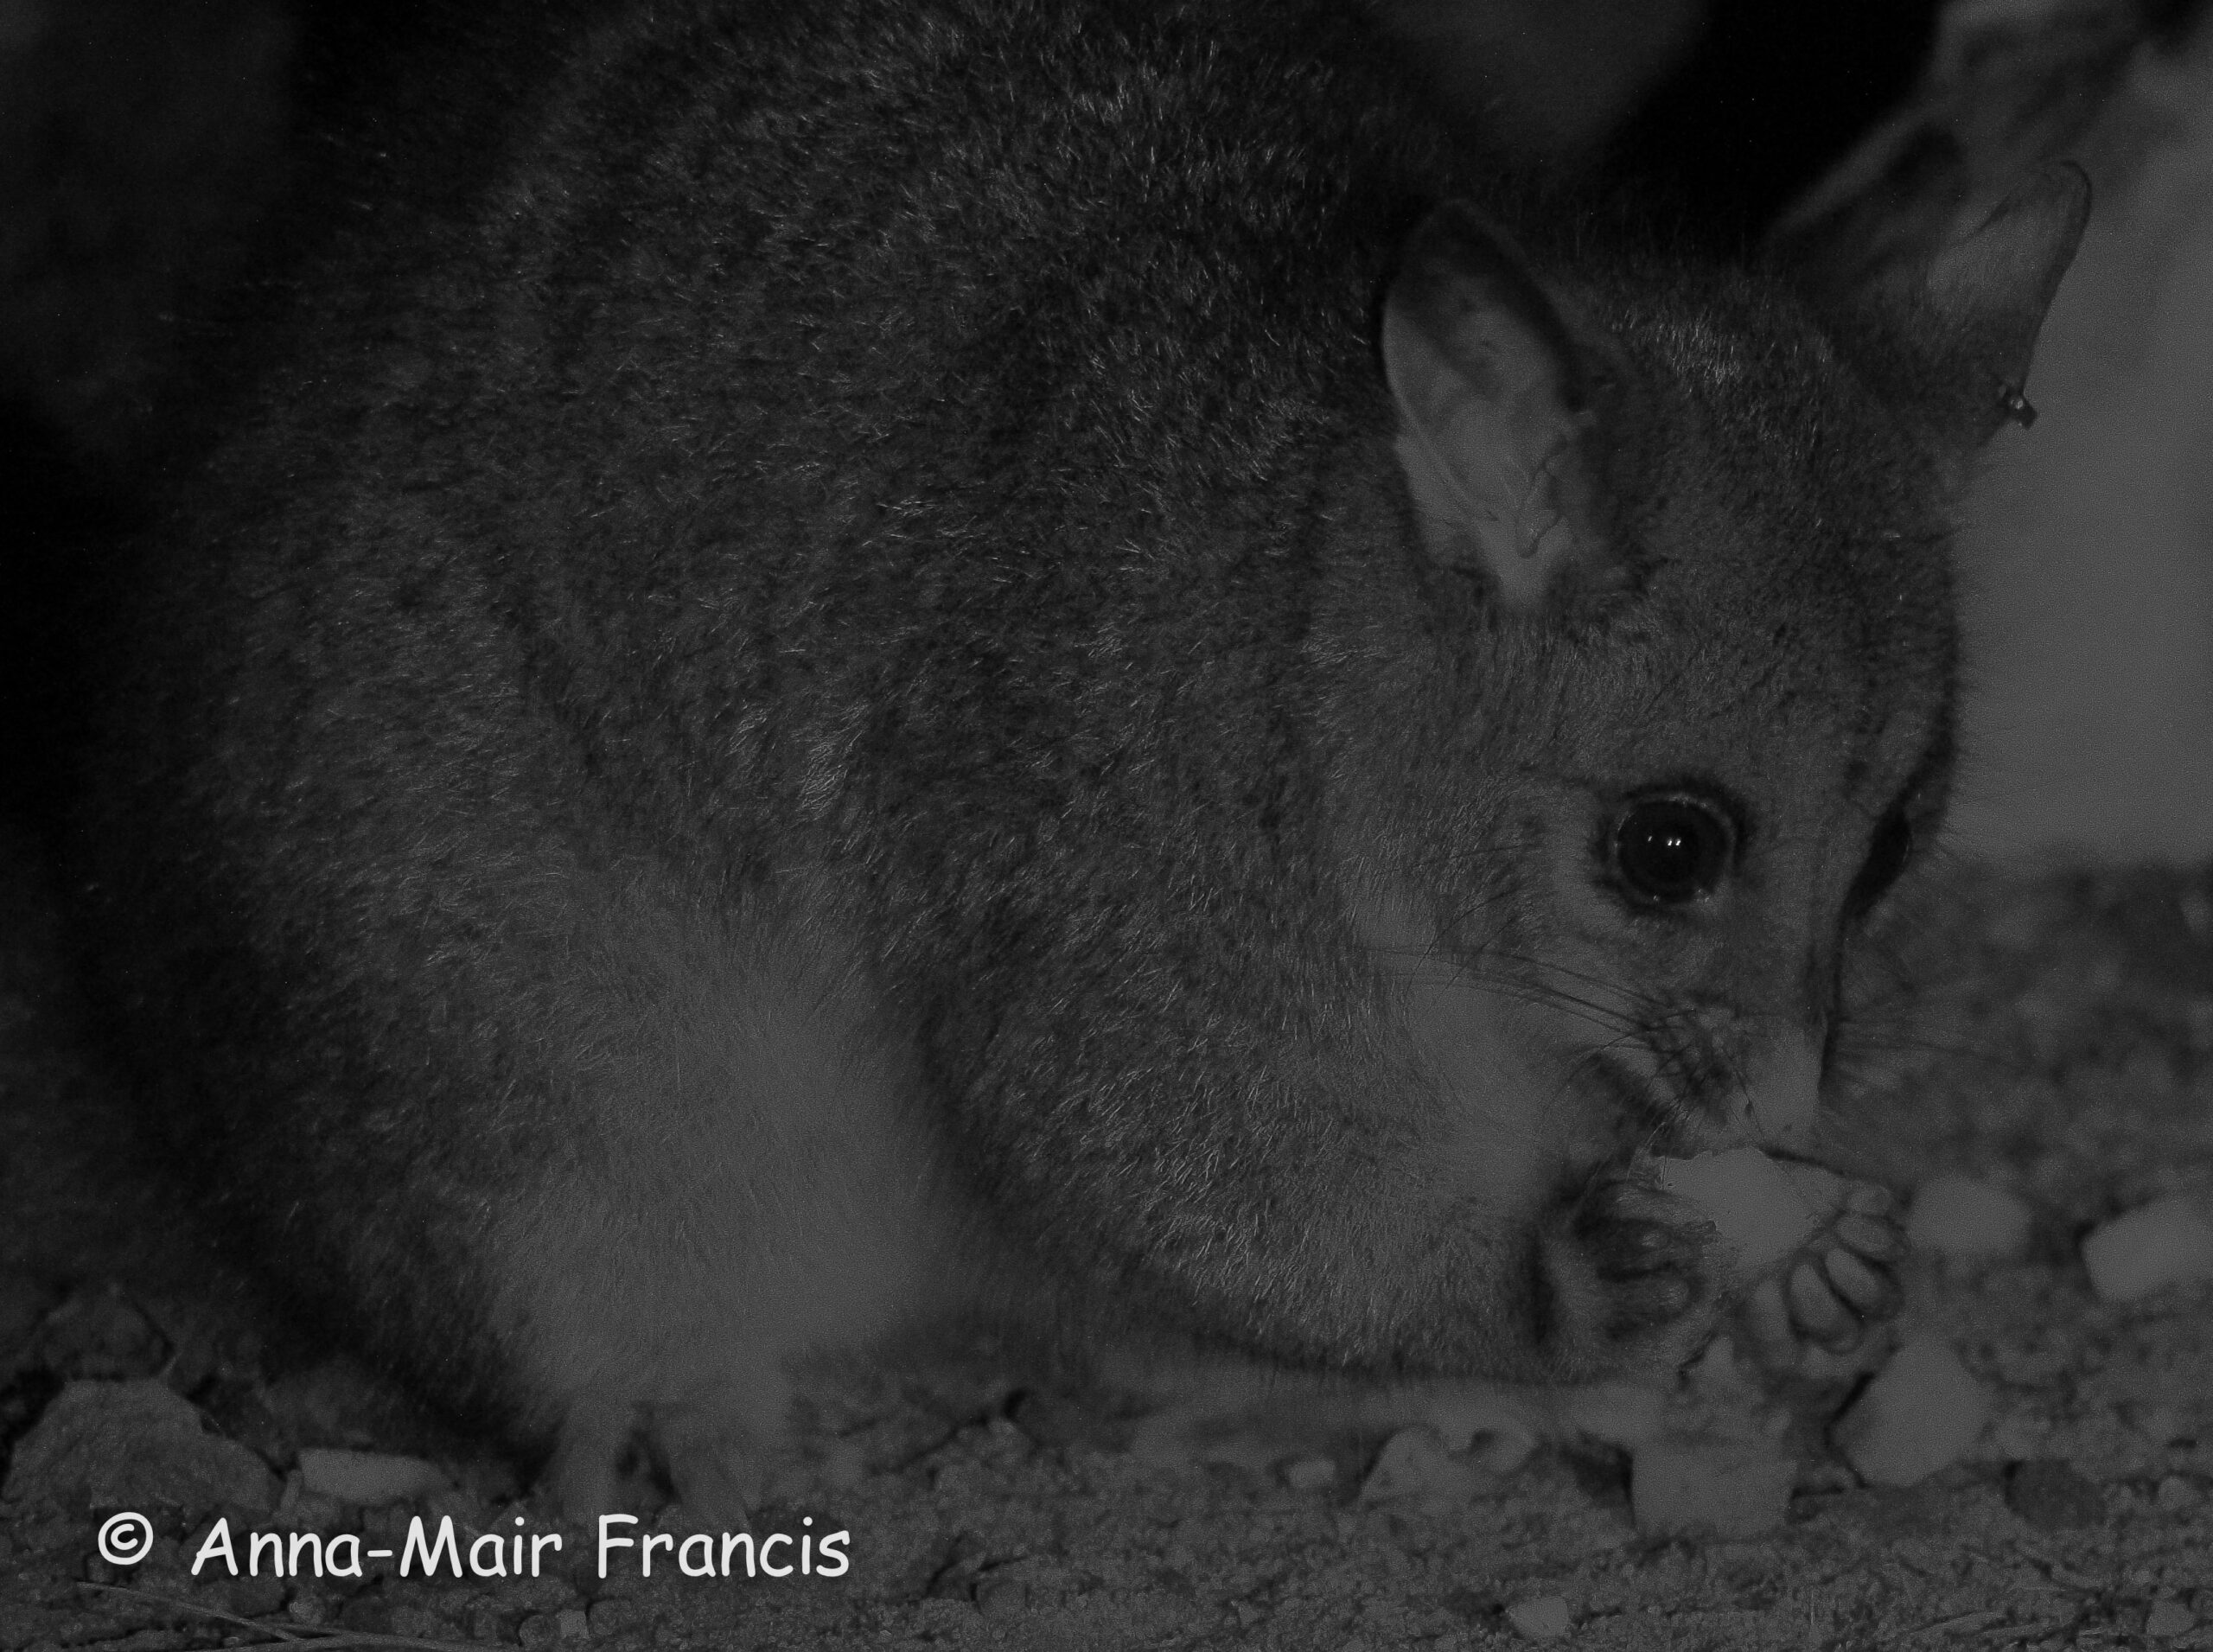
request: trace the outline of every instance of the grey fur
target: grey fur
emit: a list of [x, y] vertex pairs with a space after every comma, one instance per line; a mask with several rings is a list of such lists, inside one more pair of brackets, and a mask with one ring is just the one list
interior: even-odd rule
[[[907, 1153], [934, 1268], [974, 1272], [947, 1296], [1157, 1324], [1310, 1366], [1556, 1378], [1651, 1367], [1680, 1353], [1712, 1296], [1623, 1332], [1584, 1247], [1639, 1149], [1744, 1138], [1747, 1075], [1834, 1016], [1846, 893], [1885, 810], [1940, 811], [1954, 654], [1939, 482], [1974, 437], [1898, 392], [1893, 338], [1816, 316], [1783, 283], [1640, 247], [1589, 220], [1520, 208], [1400, 92], [1362, 22], [1333, 5], [959, 0], [619, 7], [486, 128], [501, 181], [469, 213], [394, 200], [307, 296], [298, 348], [203, 475], [125, 629], [131, 671], [90, 829], [119, 994], [163, 1072], [176, 1138], [285, 1273], [416, 1378], [538, 1438], [579, 1430], [552, 1310], [512, 1284], [512, 1224], [639, 1253], [634, 1282], [720, 1276], [703, 1235], [743, 1233], [749, 1257], [838, 1240], [779, 1228], [872, 1139], [902, 1143], [825, 1209], [870, 1208]], [[1406, 230], [1448, 196], [1508, 222], [1545, 287], [1608, 331], [1638, 379], [1605, 449], [1616, 535], [1603, 577], [1568, 577], [1540, 613], [1512, 615], [1419, 548], [1372, 341], [1374, 307]], [[1696, 917], [1633, 912], [1602, 883], [1592, 834], [1640, 787], [1720, 785], [1750, 812], [1729, 897]], [[749, 1049], [805, 1069], [807, 1145], [750, 1149], [720, 1086], [781, 1117]], [[697, 1375], [612, 1394], [612, 1432], [661, 1426]], [[725, 1315], [743, 1364], [752, 1308], [669, 1287], [668, 1336]], [[1626, 1040], [1659, 1064], [1640, 1091], [1598, 1057]], [[1496, 1049], [1521, 1079], [1464, 1091]]]

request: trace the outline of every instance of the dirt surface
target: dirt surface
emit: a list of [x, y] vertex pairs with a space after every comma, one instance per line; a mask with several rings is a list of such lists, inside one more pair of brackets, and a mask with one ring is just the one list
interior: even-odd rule
[[[1370, 1395], [1363, 1426], [1249, 1421], [1205, 1436], [1150, 1421], [1124, 1396], [1041, 1387], [985, 1355], [924, 1372], [849, 1374], [814, 1393], [811, 1473], [755, 1518], [756, 1557], [778, 1565], [842, 1551], [844, 1575], [683, 1577], [720, 1538], [685, 1548], [682, 1511], [650, 1509], [628, 1535], [667, 1534], [644, 1577], [636, 1548], [614, 1550], [603, 1579], [590, 1532], [561, 1525], [502, 1460], [417, 1416], [400, 1398], [275, 1316], [206, 1248], [191, 1209], [137, 1164], [123, 1098], [82, 1044], [53, 903], [20, 845], [0, 862], [0, 1447], [12, 1455], [0, 1515], [0, 1648], [193, 1648], [337, 1636], [344, 1642], [782, 1648], [852, 1646], [1466, 1648], [1551, 1641], [1595, 1649], [2213, 1647], [2213, 1307], [2203, 1282], [2111, 1304], [2093, 1293], [2077, 1246], [2095, 1224], [2176, 1192], [2213, 1202], [2213, 879], [2203, 874], [1952, 873], [1894, 942], [1856, 1064], [1863, 1090], [1840, 1151], [1881, 1167], [1903, 1194], [1939, 1170], [1961, 1170], [2024, 1199], [2033, 1217], [2025, 1255], [1977, 1268], [1914, 1262], [1904, 1324], [1948, 1342], [1989, 1402], [1989, 1422], [1957, 1460], [1907, 1487], [1865, 1485], [1826, 1443], [1825, 1424], [1853, 1394], [1850, 1373], [1789, 1386], [1795, 1485], [1780, 1525], [1745, 1540], [1660, 1537], [1637, 1529], [1625, 1453], [1604, 1444], [1529, 1445], [1507, 1427], [1459, 1438], [1400, 1431]], [[245, 1575], [253, 1534], [306, 1534], [404, 1556], [416, 1520], [427, 1543], [451, 1520], [455, 1557], [506, 1566], [515, 1535], [540, 1539], [539, 1576], [396, 1577], [397, 1560], [364, 1559], [361, 1579], [297, 1576]], [[146, 1515], [151, 1558], [124, 1566], [99, 1557], [99, 1528], [124, 1510]], [[190, 1568], [221, 1521], [242, 1573], [232, 1579], [219, 1552]]]

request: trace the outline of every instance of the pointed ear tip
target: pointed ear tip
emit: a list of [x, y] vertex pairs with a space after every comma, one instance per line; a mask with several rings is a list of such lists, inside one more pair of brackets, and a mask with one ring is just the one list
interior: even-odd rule
[[2092, 180], [2086, 168], [2072, 157], [2061, 157], [2045, 169], [2045, 178], [2056, 188], [2063, 189], [2087, 205], [2093, 194]]
[[2053, 223], [2057, 239], [2070, 245], [2078, 239], [2089, 217], [2093, 201], [2093, 186], [2088, 171], [2072, 158], [2061, 158], [2038, 169], [2015, 191], [2000, 210], [2024, 209]]
[[1496, 249], [1508, 243], [1502, 230], [1483, 211], [1459, 197], [1448, 197], [1432, 205], [1416, 223], [1404, 243], [1402, 265], [1408, 268], [1432, 262], [1464, 263], [1488, 254], [1496, 256]]

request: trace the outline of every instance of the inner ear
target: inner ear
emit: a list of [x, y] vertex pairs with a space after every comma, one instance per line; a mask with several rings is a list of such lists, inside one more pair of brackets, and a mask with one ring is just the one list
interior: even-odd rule
[[1917, 296], [1948, 336], [1942, 341], [1965, 375], [1973, 439], [1985, 440], [2009, 418], [2026, 423], [2022, 393], [2043, 321], [2086, 230], [2090, 205], [2090, 181], [2080, 167], [2068, 162], [2046, 169], [2016, 188], [1974, 231], [1938, 248], [1919, 276]]
[[1398, 414], [1397, 450], [1430, 554], [1444, 565], [1485, 574], [1508, 606], [1538, 606], [1568, 568], [1598, 569], [1617, 558], [1599, 449], [1602, 388], [1623, 372], [1617, 348], [1592, 324], [1551, 294], [1506, 234], [1465, 205], [1451, 201], [1435, 209], [1414, 233], [1384, 304], [1381, 341], [1384, 368]]

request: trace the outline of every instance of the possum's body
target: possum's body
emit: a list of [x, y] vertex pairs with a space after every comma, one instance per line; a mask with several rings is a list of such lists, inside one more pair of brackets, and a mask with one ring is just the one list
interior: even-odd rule
[[2025, 350], [2070, 214], [2036, 202], [1934, 311], [1866, 303], [1824, 322], [1775, 282], [1609, 246], [1596, 228], [1523, 216], [1528, 258], [1470, 209], [1491, 186], [1399, 96], [1363, 28], [1330, 5], [824, 3], [618, 6], [484, 124], [504, 154], [482, 198], [397, 197], [306, 293], [292, 355], [198, 481], [123, 625], [127, 671], [87, 836], [118, 999], [145, 1042], [174, 1138], [276, 1268], [424, 1385], [545, 1442], [571, 1503], [603, 1507], [625, 1445], [642, 1430], [695, 1502], [742, 1502], [780, 1432], [790, 1359], [963, 1306], [1161, 1324], [1276, 1360], [1360, 1370], [1552, 1379], [1661, 1367], [1692, 1347], [1716, 1304], [1697, 1216], [1633, 1172], [1647, 1149], [1806, 1138], [1857, 925], [1942, 807], [1952, 665], [1938, 484], [1993, 421], [1996, 380]]

